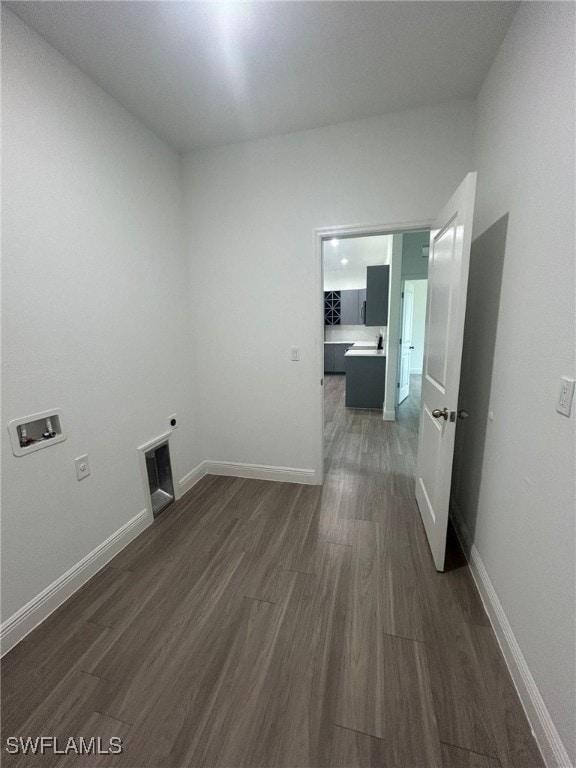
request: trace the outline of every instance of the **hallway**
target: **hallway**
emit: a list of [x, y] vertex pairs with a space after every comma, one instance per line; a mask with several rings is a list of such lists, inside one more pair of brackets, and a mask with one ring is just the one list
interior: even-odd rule
[[[543, 765], [468, 569], [453, 538], [449, 544], [449, 570], [442, 575], [435, 572], [413, 496], [413, 480], [418, 414], [417, 379], [413, 394], [400, 408], [398, 422], [382, 422], [381, 413], [344, 408], [344, 376], [326, 377], [326, 481], [323, 487], [209, 476], [202, 480], [4, 659], [2, 667], [2, 710], [4, 735], [123, 738], [123, 755], [43, 758], [43, 765], [208, 768], [239, 766], [435, 768], [532, 768]], [[4, 755], [4, 765], [36, 765], [36, 759]]]

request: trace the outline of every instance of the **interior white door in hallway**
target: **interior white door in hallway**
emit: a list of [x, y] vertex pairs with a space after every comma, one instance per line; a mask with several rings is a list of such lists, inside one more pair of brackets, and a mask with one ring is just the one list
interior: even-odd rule
[[437, 571], [443, 571], [444, 565], [456, 423], [458, 416], [458, 400], [473, 217], [476, 183], [476, 173], [469, 173], [441, 212], [431, 232], [430, 241], [425, 341], [416, 479], [416, 497]]
[[413, 318], [414, 304], [414, 290], [412, 285], [405, 284], [402, 293], [402, 320], [399, 367], [399, 381], [398, 404], [402, 402], [409, 396], [410, 388], [411, 358], [414, 347], [412, 343]]

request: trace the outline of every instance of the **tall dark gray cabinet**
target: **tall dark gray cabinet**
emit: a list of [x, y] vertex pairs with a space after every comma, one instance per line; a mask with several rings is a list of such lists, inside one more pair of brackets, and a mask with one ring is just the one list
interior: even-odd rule
[[389, 277], [390, 269], [388, 265], [380, 265], [376, 266], [367, 266], [367, 273], [366, 308], [365, 325], [370, 326], [387, 326], [388, 322], [389, 282]]

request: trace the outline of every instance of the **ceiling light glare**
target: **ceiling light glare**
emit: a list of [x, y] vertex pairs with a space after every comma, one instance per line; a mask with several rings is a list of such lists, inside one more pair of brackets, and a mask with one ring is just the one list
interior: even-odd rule
[[332, 238], [331, 241], [332, 246], [336, 247], [337, 246], [339, 245], [339, 240], [336, 238]]
[[342, 259], [341, 260], [341, 264], [345, 265], [346, 264], [348, 263], [348, 259], [344, 258]]

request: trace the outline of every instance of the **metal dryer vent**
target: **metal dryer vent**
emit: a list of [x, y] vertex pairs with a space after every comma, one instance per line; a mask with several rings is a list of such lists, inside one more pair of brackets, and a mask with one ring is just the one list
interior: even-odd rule
[[153, 515], [155, 517], [163, 511], [168, 505], [174, 501], [174, 492], [169, 447], [167, 441], [160, 445], [146, 452], [145, 455], [146, 465]]

